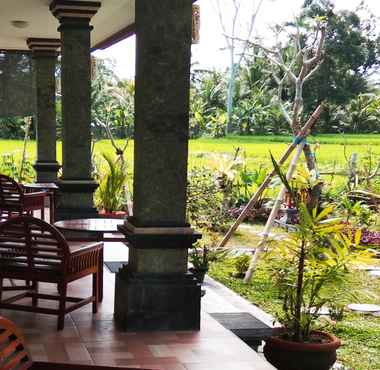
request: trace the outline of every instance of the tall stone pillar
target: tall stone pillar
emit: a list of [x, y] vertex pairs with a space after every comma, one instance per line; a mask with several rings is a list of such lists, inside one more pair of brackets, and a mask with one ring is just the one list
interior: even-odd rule
[[38, 182], [55, 182], [57, 179], [57, 172], [60, 167], [56, 159], [56, 118], [55, 95], [56, 89], [55, 76], [55, 72], [57, 56], [57, 50], [60, 46], [60, 40], [55, 39], [33, 38], [28, 38], [27, 43], [28, 47], [32, 50], [34, 63], [34, 74], [36, 90], [36, 108], [37, 130], [37, 159], [34, 168], [36, 169]]
[[186, 223], [186, 194], [189, 120], [189, 93], [192, 17], [192, 0], [137, 0], [135, 6], [136, 42], [136, 74], [134, 156], [134, 196], [133, 217], [120, 229], [126, 236], [129, 243], [129, 264], [117, 274], [115, 292], [115, 318], [120, 327], [129, 330], [176, 330], [199, 329], [200, 309], [200, 287], [192, 275], [187, 272], [187, 250], [201, 235], [195, 235]]
[[61, 51], [62, 55], [61, 68], [62, 100], [62, 162], [63, 170], [62, 177], [57, 184], [61, 191], [61, 201], [57, 211], [57, 218], [90, 217], [97, 213], [93, 205], [93, 193], [97, 186], [96, 182], [91, 177], [91, 78], [90, 63], [90, 35], [92, 28], [90, 21], [97, 11], [101, 4], [100, 2], [82, 1], [54, 0], [50, 6], [50, 10], [60, 23], [59, 30], [61, 34]]

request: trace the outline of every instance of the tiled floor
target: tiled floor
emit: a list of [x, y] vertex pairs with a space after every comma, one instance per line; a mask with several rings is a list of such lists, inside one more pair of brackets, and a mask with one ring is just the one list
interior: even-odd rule
[[[201, 330], [197, 332], [159, 332], [127, 333], [118, 331], [115, 327], [113, 320], [114, 275], [104, 268], [104, 300], [97, 315], [91, 314], [91, 304], [66, 316], [65, 329], [60, 332], [56, 332], [56, 317], [44, 315], [5, 310], [0, 313], [12, 320], [24, 331], [27, 344], [34, 360], [46, 360], [56, 362], [108, 365], [153, 369], [170, 370], [268, 370], [274, 369], [248, 346], [214, 320], [207, 312], [224, 312], [249, 311], [267, 322], [271, 321], [270, 317], [250, 305], [243, 299], [233, 295], [220, 284], [207, 280], [205, 286], [207, 293], [202, 299], [202, 315]], [[105, 260], [125, 260], [127, 256], [127, 249], [124, 245], [113, 243], [105, 247]], [[71, 284], [69, 293], [73, 295], [90, 292], [91, 280], [86, 278]]]

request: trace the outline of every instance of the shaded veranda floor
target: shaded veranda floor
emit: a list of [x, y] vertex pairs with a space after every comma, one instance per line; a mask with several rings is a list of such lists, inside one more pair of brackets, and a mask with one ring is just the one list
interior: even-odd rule
[[[268, 370], [273, 369], [264, 359], [232, 333], [223, 327], [210, 316], [207, 312], [235, 312], [244, 311], [249, 312], [270, 324], [270, 317], [221, 285], [211, 280], [205, 280], [206, 295], [202, 299], [202, 313], [201, 330], [192, 332], [155, 332], [133, 333], [121, 332], [115, 328], [113, 320], [114, 275], [104, 266], [104, 299], [97, 314], [93, 315], [90, 304], [66, 316], [64, 331], [56, 332], [56, 316], [2, 310], [0, 314], [10, 319], [23, 330], [28, 347], [34, 360], [41, 360], [55, 362], [107, 365], [167, 370]], [[127, 248], [119, 242], [105, 245], [105, 260], [125, 259], [127, 255]], [[90, 294], [91, 284], [90, 277], [71, 283], [69, 294], [75, 296], [84, 296]], [[42, 290], [54, 291], [55, 286], [42, 286]]]

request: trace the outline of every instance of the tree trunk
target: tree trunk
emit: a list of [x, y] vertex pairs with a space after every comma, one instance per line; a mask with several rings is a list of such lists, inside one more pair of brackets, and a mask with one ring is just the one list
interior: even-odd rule
[[232, 61], [231, 68], [228, 84], [227, 97], [227, 102], [226, 106], [227, 112], [227, 117], [226, 134], [227, 136], [231, 132], [233, 127], [232, 122], [233, 106], [233, 102], [235, 91], [235, 83], [236, 67], [234, 63]]

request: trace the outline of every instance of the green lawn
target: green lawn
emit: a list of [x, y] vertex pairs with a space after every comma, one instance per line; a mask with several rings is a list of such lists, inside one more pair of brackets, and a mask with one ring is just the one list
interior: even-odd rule
[[[289, 136], [230, 136], [230, 137], [219, 139], [203, 138], [190, 141], [189, 160], [190, 167], [197, 165], [209, 165], [213, 160], [214, 153], [233, 153], [234, 149], [239, 147], [245, 151], [247, 158], [249, 167], [269, 164], [269, 151], [271, 151], [276, 158], [279, 158], [286, 148], [291, 139]], [[322, 170], [332, 169], [334, 167], [343, 167], [345, 162], [344, 143], [346, 143], [346, 156], [349, 157], [351, 153], [356, 152], [359, 154], [359, 159], [364, 157], [369, 148], [370, 148], [375, 156], [380, 156], [380, 135], [371, 134], [373, 135], [322, 135], [308, 139], [310, 143], [320, 142], [320, 148], [317, 153], [318, 163]], [[21, 156], [22, 145], [22, 141], [4, 140], [0, 140], [0, 154], [17, 151]], [[114, 152], [109, 141], [104, 140], [96, 143], [95, 148], [96, 153], [109, 152]], [[28, 155], [34, 161], [36, 149], [35, 141], [28, 144]], [[132, 162], [133, 154], [133, 141], [131, 141], [127, 153], [127, 158]], [[61, 161], [61, 144], [57, 142], [57, 151], [58, 161]]]
[[[328, 329], [341, 339], [342, 345], [338, 351], [338, 358], [349, 370], [380, 370], [380, 317], [376, 317], [346, 312], [343, 320]], [[225, 261], [211, 263], [209, 274], [216, 279], [267, 312], [274, 315], [280, 308], [281, 304], [279, 297], [279, 293], [270, 278], [263, 270], [259, 268], [250, 284], [244, 284], [241, 279], [234, 278], [230, 275], [234, 270], [233, 264], [231, 260], [223, 260]], [[357, 302], [368, 303], [380, 304], [379, 300], [380, 294], [380, 284], [378, 279], [371, 278], [364, 272], [356, 272], [354, 282], [349, 288], [360, 288], [369, 296]]]

